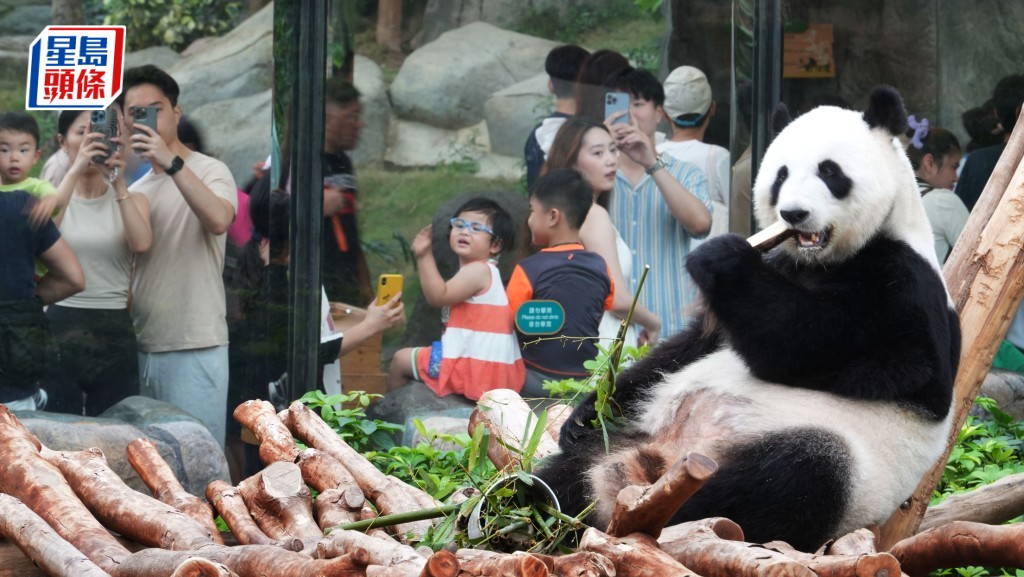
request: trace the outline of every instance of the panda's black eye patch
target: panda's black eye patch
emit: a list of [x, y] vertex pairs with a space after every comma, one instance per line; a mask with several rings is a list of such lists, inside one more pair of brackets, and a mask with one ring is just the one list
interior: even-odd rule
[[772, 206], [776, 205], [781, 188], [782, 185], [789, 176], [788, 167], [782, 165], [778, 171], [775, 179], [771, 187], [771, 204]]
[[834, 197], [838, 199], [842, 199], [849, 195], [852, 188], [852, 180], [846, 175], [838, 164], [831, 160], [825, 160], [818, 164], [818, 176], [826, 185]]

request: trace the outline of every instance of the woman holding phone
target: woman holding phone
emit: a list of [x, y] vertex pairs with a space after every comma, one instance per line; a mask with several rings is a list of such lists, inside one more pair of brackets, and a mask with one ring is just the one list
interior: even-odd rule
[[[554, 139], [543, 173], [558, 168], [572, 168], [581, 173], [594, 192], [594, 202], [580, 230], [580, 237], [586, 249], [598, 253], [607, 262], [615, 289], [613, 307], [602, 320], [599, 337], [606, 348], [616, 335], [622, 319], [627, 315], [632, 303], [633, 295], [628, 292], [624, 273], [632, 270], [632, 254], [614, 226], [606, 208], [607, 198], [614, 188], [619, 159], [619, 150], [606, 124], [575, 116], [566, 120]], [[632, 322], [642, 328], [638, 336], [634, 327], [628, 327], [624, 345], [653, 344], [658, 340], [662, 322], [639, 301], [633, 313]]]
[[66, 207], [55, 219], [63, 236], [82, 264], [86, 281], [86, 290], [48, 307], [47, 315], [60, 346], [60, 362], [54, 380], [58, 387], [52, 391], [49, 408], [56, 411], [96, 416], [123, 398], [139, 393], [136, 338], [129, 314], [129, 291], [134, 255], [148, 251], [152, 241], [149, 205], [145, 195], [128, 193], [124, 172], [126, 167], [121, 134], [124, 128], [120, 107], [115, 104], [96, 117], [106, 119], [105, 134], [92, 124], [90, 111], [65, 110], [60, 114], [58, 122], [58, 142], [69, 158], [70, 168], [58, 187], [61, 205]]

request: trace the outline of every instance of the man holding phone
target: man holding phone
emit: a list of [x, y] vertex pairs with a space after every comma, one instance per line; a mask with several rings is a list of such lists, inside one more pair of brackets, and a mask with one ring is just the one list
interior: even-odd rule
[[[177, 133], [181, 110], [178, 104], [179, 86], [171, 76], [155, 66], [147, 65], [126, 70], [121, 98], [128, 122], [131, 145], [153, 168], [129, 188], [146, 196], [150, 202], [153, 239], [150, 251], [137, 256], [133, 292], [132, 316], [138, 337], [141, 394], [174, 404], [200, 419], [223, 447], [224, 439], [228, 380], [228, 337], [224, 288], [222, 278], [226, 232], [234, 219], [237, 206], [237, 187], [227, 165], [215, 159], [190, 150], [179, 141]], [[155, 120], [155, 128], [134, 120], [143, 108], [149, 122]]]

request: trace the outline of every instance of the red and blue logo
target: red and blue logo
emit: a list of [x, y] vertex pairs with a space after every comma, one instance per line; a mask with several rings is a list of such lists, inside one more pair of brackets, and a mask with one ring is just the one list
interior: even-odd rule
[[30, 49], [26, 102], [26, 109], [105, 109], [121, 94], [122, 86], [125, 34], [125, 26], [48, 26], [33, 42]]

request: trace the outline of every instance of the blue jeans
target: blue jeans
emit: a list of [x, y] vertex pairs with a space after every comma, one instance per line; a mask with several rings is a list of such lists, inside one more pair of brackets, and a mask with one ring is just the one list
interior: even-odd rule
[[226, 411], [229, 374], [228, 345], [207, 348], [153, 353], [138, 352], [140, 384], [140, 394], [173, 404], [202, 421], [223, 449], [225, 437]]

